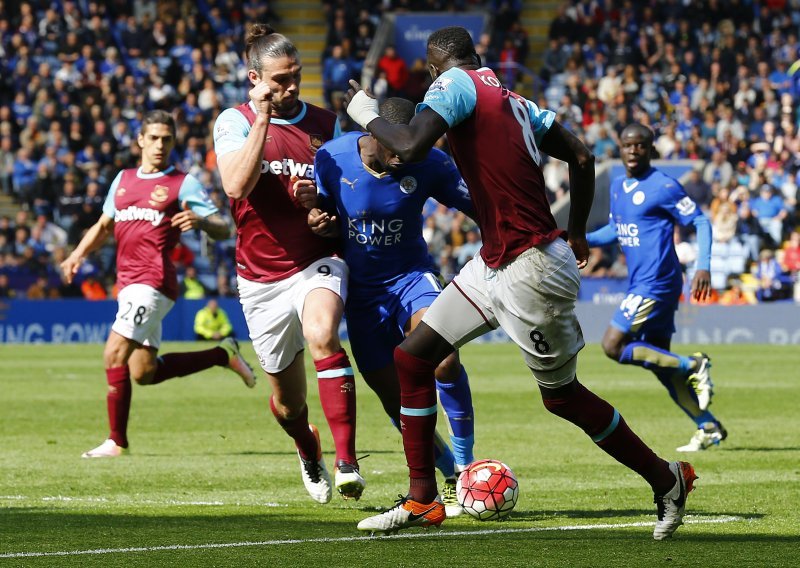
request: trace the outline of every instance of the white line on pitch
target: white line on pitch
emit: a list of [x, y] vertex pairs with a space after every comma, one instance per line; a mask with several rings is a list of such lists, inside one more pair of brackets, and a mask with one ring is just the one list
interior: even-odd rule
[[271, 502], [256, 502], [250, 503], [234, 502], [228, 503], [216, 500], [208, 501], [198, 501], [162, 500], [119, 498], [91, 497], [74, 497], [58, 495], [54, 496], [33, 497], [29, 497], [21, 495], [0, 495], [0, 501], [56, 502], [100, 503], [130, 505], [131, 504], [159, 505], [180, 506], [252, 506], [275, 507], [286, 507], [289, 505]]
[[[303, 544], [333, 543], [376, 540], [371, 536], [357, 536], [355, 537], [327, 537], [304, 539], [290, 539], [263, 541], [252, 541], [229, 543], [217, 543], [182, 545], [169, 545], [145, 547], [110, 548], [51, 552], [32, 552], [0, 553], [0, 558], [70, 556], [163, 551], [213, 549]], [[630, 522], [632, 523], [610, 524], [572, 525], [549, 527], [540, 527], [447, 531], [402, 533], [395, 535], [378, 537], [382, 539], [407, 539], [486, 535], [545, 532], [627, 528], [653, 526], [653, 522]], [[698, 517], [686, 516], [685, 524], [717, 524], [741, 521], [743, 517], [731, 516], [709, 517]]]

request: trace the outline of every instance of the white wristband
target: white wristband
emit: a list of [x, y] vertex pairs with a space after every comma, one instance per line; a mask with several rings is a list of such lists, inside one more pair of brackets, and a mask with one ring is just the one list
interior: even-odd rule
[[372, 120], [379, 117], [378, 110], [379, 105], [378, 100], [370, 96], [362, 89], [353, 97], [347, 107], [347, 113], [355, 122], [365, 129]]

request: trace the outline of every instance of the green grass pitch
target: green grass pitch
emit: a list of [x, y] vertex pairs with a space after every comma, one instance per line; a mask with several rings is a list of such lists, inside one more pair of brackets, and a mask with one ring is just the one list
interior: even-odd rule
[[[81, 460], [80, 453], [102, 442], [107, 432], [100, 345], [0, 346], [0, 566], [318, 566], [331, 567], [462, 566], [692, 566], [796, 566], [800, 564], [800, 355], [796, 347], [710, 346], [717, 394], [712, 407], [731, 434], [720, 448], [688, 455], [700, 477], [688, 501], [687, 522], [670, 541], [654, 542], [651, 534], [656, 512], [646, 483], [595, 447], [577, 428], [549, 414], [542, 405], [533, 380], [514, 345], [475, 345], [465, 348], [461, 355], [471, 377], [476, 416], [476, 456], [503, 460], [515, 471], [522, 487], [518, 506], [506, 521], [482, 523], [463, 516], [446, 522], [440, 530], [409, 530], [396, 537], [366, 538], [356, 530], [357, 521], [386, 507], [408, 487], [400, 437], [382, 413], [376, 398], [359, 378], [358, 454], [370, 454], [361, 464], [368, 484], [362, 500], [345, 502], [336, 495], [329, 505], [312, 503], [302, 487], [295, 450], [269, 413], [266, 380], [247, 390], [236, 376], [220, 368], [148, 388], [135, 386], [130, 428], [132, 455], [114, 460]], [[666, 460], [680, 457], [674, 449], [688, 441], [694, 428], [650, 373], [606, 360], [596, 344], [585, 348], [579, 362], [579, 379], [614, 404], [637, 432]], [[310, 418], [320, 426], [328, 464], [332, 465], [332, 445], [312, 380], [310, 384]], [[163, 351], [202, 348], [192, 343], [165, 345]], [[245, 354], [256, 361], [248, 344]]]

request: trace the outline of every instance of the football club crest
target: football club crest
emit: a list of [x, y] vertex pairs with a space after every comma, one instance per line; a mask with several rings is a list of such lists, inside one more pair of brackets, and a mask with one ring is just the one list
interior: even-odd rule
[[400, 188], [403, 193], [407, 194], [411, 194], [417, 189], [418, 183], [416, 179], [412, 176], [406, 176], [401, 179], [400, 184]]
[[156, 206], [157, 204], [165, 202], [169, 196], [169, 188], [165, 186], [160, 185], [156, 185], [154, 190], [151, 193], [149, 203], [152, 206]]
[[642, 191], [636, 191], [633, 195], [632, 197], [632, 201], [634, 205], [641, 205], [645, 200], [645, 193]]
[[116, 192], [116, 196], [120, 197], [125, 195], [126, 191], [127, 190], [123, 187], [119, 187]]
[[324, 141], [322, 135], [316, 134], [309, 134], [309, 145], [312, 151], [315, 152], [323, 145]]

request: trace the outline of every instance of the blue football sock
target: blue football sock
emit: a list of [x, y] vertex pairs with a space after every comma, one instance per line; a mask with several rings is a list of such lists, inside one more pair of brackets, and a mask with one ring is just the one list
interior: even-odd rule
[[688, 386], [686, 382], [685, 373], [679, 370], [673, 369], [671, 370], [655, 370], [654, 372], [664, 386], [668, 391], [671, 398], [699, 428], [706, 422], [719, 423], [710, 411], [701, 411], [698, 402], [696, 394], [692, 388]]
[[692, 367], [693, 361], [690, 357], [682, 356], [678, 355], [642, 341], [628, 343], [619, 358], [620, 364], [630, 364], [640, 366], [655, 372], [660, 371], [679, 370], [683, 375], [687, 374]]
[[441, 404], [448, 418], [451, 434], [450, 439], [456, 464], [466, 465], [474, 461], [473, 449], [474, 443], [474, 429], [473, 408], [470, 388], [467, 373], [462, 365], [458, 378], [451, 383], [436, 381], [436, 386], [438, 391]]

